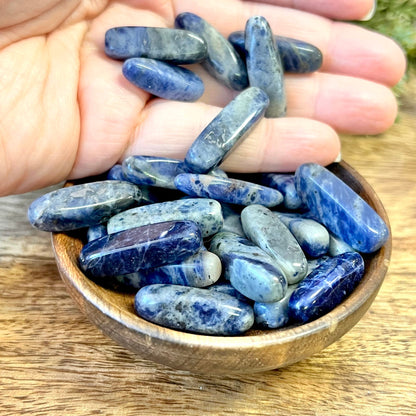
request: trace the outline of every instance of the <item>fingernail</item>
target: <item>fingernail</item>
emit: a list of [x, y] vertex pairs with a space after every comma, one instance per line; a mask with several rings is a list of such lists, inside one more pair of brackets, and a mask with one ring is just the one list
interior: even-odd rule
[[377, 6], [377, 0], [374, 0], [372, 9], [369, 12], [364, 18], [360, 19], [360, 21], [367, 21], [371, 20], [374, 16], [376, 12]]
[[342, 158], [342, 155], [340, 151], [339, 153], [335, 159], [334, 162], [337, 163], [341, 162]]

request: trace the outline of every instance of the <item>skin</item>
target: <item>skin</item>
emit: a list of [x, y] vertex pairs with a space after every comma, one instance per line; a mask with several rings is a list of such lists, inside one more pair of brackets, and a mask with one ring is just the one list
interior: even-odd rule
[[172, 27], [175, 15], [189, 10], [213, 23], [226, 37], [231, 31], [243, 29], [247, 18], [255, 14], [267, 17], [274, 33], [306, 40], [318, 46], [324, 54], [323, 70], [311, 75], [287, 75], [286, 80], [288, 103], [288, 117], [277, 119], [265, 119], [224, 163], [223, 168], [232, 171], [293, 171], [299, 164], [312, 161], [326, 165], [334, 160], [340, 151], [338, 133], [377, 134], [389, 128], [396, 118], [397, 104], [389, 88], [399, 81], [405, 71], [405, 59], [400, 48], [390, 39], [347, 23], [330, 20], [363, 18], [373, 6], [370, 0], [317, 1], [301, 0], [270, 0], [263, 2], [228, 0], [133, 0], [119, 1], [91, 0], [35, 0], [24, 2], [0, 1], [0, 195], [26, 192], [59, 182], [68, 178], [78, 178], [100, 173], [132, 154], [154, 155], [182, 158], [197, 135], [235, 94], [217, 83], [198, 66], [192, 66], [203, 78], [207, 91], [197, 103], [181, 103], [155, 99], [132, 85], [122, 77], [120, 62], [109, 59], [103, 53], [104, 33], [108, 28], [123, 25], [136, 25]]

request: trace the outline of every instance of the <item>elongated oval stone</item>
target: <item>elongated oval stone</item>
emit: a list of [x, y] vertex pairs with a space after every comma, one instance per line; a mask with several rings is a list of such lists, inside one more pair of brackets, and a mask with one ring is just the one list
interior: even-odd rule
[[95, 225], [106, 221], [112, 216], [119, 212], [129, 208], [138, 203], [141, 199], [141, 193], [139, 188], [133, 184], [121, 181], [99, 181], [95, 182], [81, 184], [59, 189], [46, 194], [35, 200], [30, 206], [28, 212], [28, 218], [31, 224], [40, 230], [54, 232], [67, 231]]
[[123, 26], [109, 29], [105, 35], [105, 53], [111, 58], [124, 60], [135, 57], [142, 57], [171, 62], [175, 64], [189, 64], [199, 62], [205, 59], [207, 55], [207, 47], [203, 39], [188, 31], [175, 29], [156, 27], [130, 26]]
[[192, 13], [186, 12], [178, 15], [175, 20], [175, 27], [188, 30], [196, 34], [204, 40], [207, 46], [208, 56], [206, 60], [202, 62], [202, 66], [215, 78], [223, 84], [232, 89], [237, 90], [242, 90], [248, 86], [247, 71], [244, 63], [229, 41], [225, 38], [212, 26], [207, 21]]
[[280, 191], [284, 197], [284, 205], [287, 209], [294, 210], [298, 209], [302, 206], [302, 201], [297, 192], [295, 185], [295, 178], [293, 174], [266, 173], [261, 175], [261, 184], [276, 189]]
[[376, 251], [387, 241], [389, 234], [387, 226], [380, 216], [355, 192], [349, 186], [327, 169], [317, 164], [309, 163], [300, 166], [296, 172], [296, 185], [298, 192], [312, 214], [331, 232], [358, 251], [365, 253], [370, 253]]
[[258, 88], [247, 88], [231, 101], [210, 123], [200, 134], [191, 146], [186, 155], [185, 160], [185, 164], [190, 172], [199, 173], [207, 173], [222, 163], [229, 153], [244, 139], [263, 117], [269, 103], [268, 95]]
[[215, 199], [222, 202], [241, 205], [260, 204], [267, 206], [276, 206], [282, 202], [283, 196], [277, 190], [249, 182], [230, 178], [220, 178], [209, 175], [199, 174], [181, 174], [176, 177], [174, 182], [177, 189], [189, 195]]
[[245, 33], [245, 44], [247, 52], [246, 62], [249, 81], [250, 86], [260, 88], [267, 93], [270, 103], [266, 111], [266, 117], [282, 117], [286, 115], [286, 96], [283, 75], [284, 73], [280, 56], [277, 52], [271, 29], [266, 19], [261, 16], [253, 16], [247, 21]]
[[134, 304], [137, 314], [144, 319], [159, 325], [173, 329], [210, 335], [239, 335], [250, 329], [254, 322], [254, 316], [251, 306], [229, 295], [215, 292], [200, 288], [187, 287], [176, 285], [156, 285], [144, 286], [136, 295]]
[[99, 277], [114, 276], [133, 273], [142, 268], [152, 268], [180, 261], [196, 253], [202, 245], [202, 239], [199, 227], [191, 221], [169, 221], [135, 228], [108, 235], [87, 243], [81, 251], [79, 261], [82, 270], [90, 277]]
[[223, 265], [225, 278], [229, 280], [233, 287], [245, 296], [255, 301], [264, 302], [274, 302], [280, 300], [285, 294], [287, 287], [287, 281], [281, 271], [276, 267], [274, 259], [250, 241], [235, 234], [227, 232], [220, 232], [213, 237], [210, 246], [210, 250], [219, 256]]
[[364, 274], [364, 261], [359, 253], [355, 252], [353, 253], [345, 253], [335, 257], [330, 258], [309, 274], [298, 286], [291, 296], [289, 302], [289, 316], [291, 321], [303, 323], [311, 321], [320, 317], [329, 312], [349, 296], [361, 280]]
[[242, 209], [241, 218], [243, 229], [248, 238], [270, 255], [272, 256], [278, 266], [283, 272], [289, 284], [293, 284], [302, 280], [305, 276], [307, 272], [307, 260], [301, 248], [295, 238], [289, 230], [277, 216], [271, 211], [265, 207], [260, 205], [252, 205]]
[[223, 222], [222, 211], [220, 203], [212, 199], [198, 198], [184, 199], [164, 202], [138, 207], [124, 211], [114, 216], [108, 221], [107, 228], [108, 232], [112, 233], [140, 226], [164, 221], [183, 220], [189, 220], [194, 222], [200, 227], [203, 237], [207, 237], [216, 233], [222, 228]]
[[204, 85], [200, 77], [188, 69], [172, 65], [168, 63], [156, 60], [145, 58], [131, 58], [124, 61], [122, 68], [123, 76], [136, 86], [149, 93], [162, 98], [179, 101], [190, 102], [198, 100], [202, 95], [204, 91]]
[[[319, 70], [322, 65], [323, 59], [322, 52], [315, 46], [307, 42], [291, 38], [274, 35], [274, 39], [277, 51], [281, 58], [283, 67], [285, 72], [298, 73], [310, 73]], [[230, 34], [228, 38], [230, 42], [242, 56], [246, 56], [245, 39], [244, 31], [237, 31]]]

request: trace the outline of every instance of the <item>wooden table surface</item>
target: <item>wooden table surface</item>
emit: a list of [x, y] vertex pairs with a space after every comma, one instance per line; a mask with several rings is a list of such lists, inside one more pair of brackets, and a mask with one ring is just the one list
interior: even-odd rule
[[375, 189], [386, 207], [391, 222], [393, 237], [393, 253], [388, 273], [377, 298], [362, 320], [341, 339], [320, 353], [287, 368], [251, 375], [226, 377], [204, 376], [173, 370], [143, 359], [124, 349], [105, 336], [84, 317], [69, 296], [58, 274], [51, 248], [49, 234], [33, 230], [26, 220], [27, 205], [45, 191], [0, 198], [0, 415], [228, 415], [416, 415], [416, 95], [416, 77], [412, 77], [402, 101], [398, 122], [386, 133], [378, 137], [343, 137], [343, 158], [359, 171]]

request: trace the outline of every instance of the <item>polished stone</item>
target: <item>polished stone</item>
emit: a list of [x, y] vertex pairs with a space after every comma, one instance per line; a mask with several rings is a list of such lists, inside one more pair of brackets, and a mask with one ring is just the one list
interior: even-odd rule
[[356, 251], [350, 245], [346, 243], [341, 239], [332, 233], [330, 233], [330, 237], [329, 248], [328, 252], [330, 256], [336, 256], [343, 253]]
[[245, 35], [245, 45], [247, 52], [246, 60], [248, 77], [250, 86], [259, 88], [265, 91], [269, 98], [270, 102], [265, 115], [271, 118], [286, 116], [286, 96], [284, 82], [284, 73], [280, 56], [277, 52], [271, 29], [266, 19], [261, 16], [254, 16], [247, 20]]
[[[316, 47], [310, 43], [299, 40], [281, 36], [274, 35], [274, 39], [277, 50], [281, 58], [283, 67], [285, 72], [298, 73], [310, 73], [319, 70], [322, 65], [323, 59], [322, 52]], [[246, 55], [245, 41], [244, 36], [244, 31], [237, 31], [230, 34], [228, 38], [230, 42], [242, 56]]]
[[107, 226], [108, 233], [113, 233], [132, 228], [164, 221], [183, 220], [189, 220], [195, 222], [200, 228], [204, 238], [214, 234], [222, 229], [223, 223], [222, 209], [220, 203], [212, 199], [200, 198], [189, 198], [152, 204], [133, 208], [122, 212], [109, 219]]
[[183, 331], [211, 335], [239, 335], [250, 329], [254, 322], [254, 316], [251, 306], [229, 295], [214, 292], [206, 289], [180, 286], [176, 285], [156, 285], [143, 286], [135, 296], [134, 305], [137, 314], [144, 319], [162, 326]]
[[185, 164], [190, 172], [197, 173], [206, 173], [219, 166], [222, 162], [233, 149], [244, 140], [251, 131], [258, 123], [264, 115], [269, 103], [268, 95], [258, 88], [253, 87], [245, 90], [238, 95], [225, 107], [221, 111], [204, 129], [195, 140], [188, 151], [185, 158]]
[[241, 209], [239, 209], [235, 206], [225, 203], [221, 203], [222, 208], [222, 212], [224, 221], [223, 222], [223, 226], [221, 231], [226, 231], [234, 233], [242, 237], [246, 237], [244, 231], [242, 227], [240, 216], [241, 212]]
[[241, 205], [258, 204], [269, 206], [275, 206], [281, 203], [283, 199], [282, 195], [279, 191], [256, 184], [240, 180], [228, 178], [220, 178], [209, 175], [199, 174], [180, 174], [175, 179], [175, 185], [177, 189], [189, 195], [193, 196], [209, 198], [215, 199], [222, 202]]
[[229, 282], [225, 281], [220, 281], [206, 288], [210, 290], [221, 293], [227, 294], [234, 297], [243, 302], [252, 304], [254, 302], [253, 301], [245, 296], [232, 286]]
[[204, 84], [200, 77], [188, 69], [177, 66], [161, 61], [145, 58], [131, 58], [123, 62], [122, 70], [124, 77], [133, 84], [143, 90], [158, 97], [177, 101], [192, 102], [198, 100], [202, 95], [204, 91]]
[[88, 228], [87, 235], [87, 240], [88, 242], [102, 237], [106, 235], [107, 235], [107, 225], [105, 224], [98, 224]]
[[261, 184], [279, 190], [283, 194], [284, 198], [283, 204], [287, 209], [294, 210], [301, 208], [302, 202], [296, 190], [295, 183], [295, 178], [293, 174], [266, 173], [261, 175]]
[[324, 315], [332, 310], [351, 294], [362, 278], [364, 274], [364, 262], [360, 254], [356, 253], [345, 253], [335, 257], [331, 257], [308, 275], [298, 286], [291, 296], [289, 302], [289, 316], [291, 321], [303, 323], [314, 320]]
[[112, 216], [139, 203], [141, 199], [141, 193], [139, 188], [133, 184], [121, 181], [111, 181], [107, 180], [75, 185], [59, 189], [48, 193], [35, 200], [30, 206], [28, 212], [28, 219], [33, 226], [41, 230], [53, 232], [68, 231], [80, 228], [92, 226], [106, 221]]
[[210, 250], [219, 256], [223, 265], [224, 273], [224, 277], [229, 280], [232, 286], [246, 297], [255, 301], [266, 302], [272, 302], [280, 300], [284, 295], [287, 288], [287, 281], [280, 270], [275, 264], [274, 259], [250, 241], [235, 234], [227, 232], [220, 232], [213, 237], [210, 246]]
[[199, 227], [191, 221], [169, 221], [135, 228], [108, 235], [88, 243], [83, 248], [81, 252], [79, 262], [82, 270], [90, 277], [101, 277], [122, 275], [136, 272], [143, 268], [152, 268], [180, 261], [196, 253], [202, 245], [202, 237]]
[[278, 266], [283, 272], [289, 284], [293, 284], [298, 282], [303, 279], [307, 272], [307, 260], [303, 252], [296, 239], [275, 213], [263, 206], [259, 205], [252, 205], [242, 209], [241, 218], [243, 229], [248, 238], [256, 244], [271, 256], [272, 256]]
[[110, 180], [116, 180], [125, 181], [127, 180], [123, 173], [121, 164], [115, 164], [107, 173], [107, 179]]
[[298, 192], [312, 214], [330, 231], [358, 251], [368, 253], [376, 251], [387, 241], [389, 234], [388, 228], [380, 216], [355, 192], [344, 182], [326, 168], [314, 163], [309, 163], [300, 166], [296, 172], [296, 185]]
[[108, 29], [105, 35], [105, 53], [111, 58], [123, 60], [135, 57], [140, 57], [166, 61], [177, 64], [188, 64], [200, 62], [207, 57], [207, 47], [204, 41], [193, 33], [184, 30], [156, 27], [130, 26], [124, 26]]
[[223, 84], [232, 89], [239, 90], [245, 89], [248, 85], [247, 73], [245, 65], [241, 58], [229, 41], [225, 38], [209, 23], [200, 17], [192, 13], [186, 12], [178, 15], [175, 20], [175, 27], [191, 31], [203, 39], [207, 46], [208, 52], [208, 56], [206, 60], [202, 62], [202, 66], [215, 78]]

